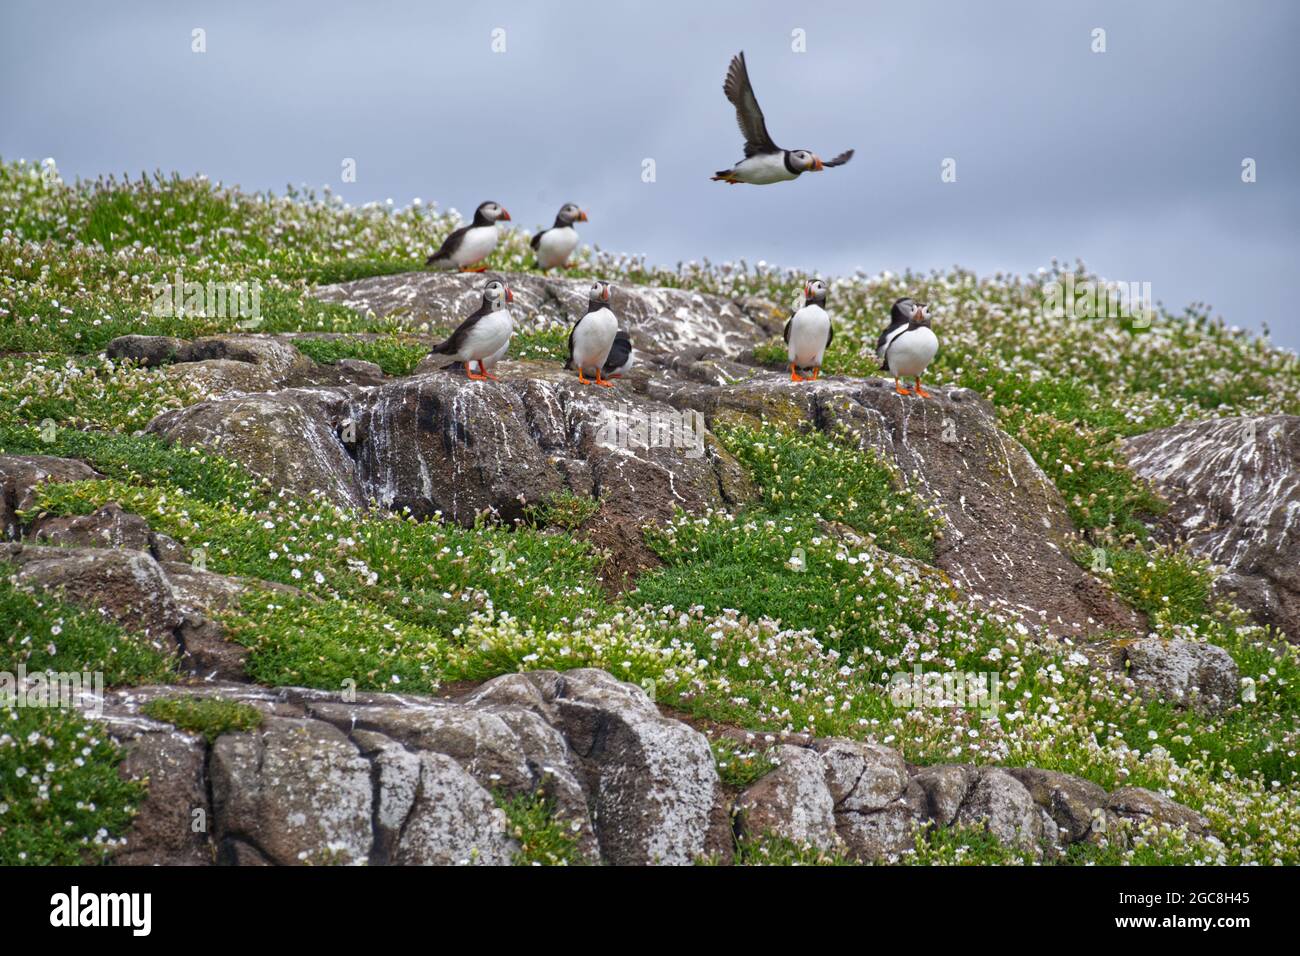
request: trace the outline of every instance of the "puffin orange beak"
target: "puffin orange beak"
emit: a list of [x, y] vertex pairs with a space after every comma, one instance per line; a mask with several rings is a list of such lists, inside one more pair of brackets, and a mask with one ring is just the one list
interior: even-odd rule
[[503, 220], [510, 221], [511, 217], [508, 211], [503, 208], [502, 210], [502, 214], [500, 218]]
[[589, 221], [587, 211], [579, 211], [578, 221], [582, 221], [584, 222]]
[[513, 302], [514, 298], [513, 292], [507, 285], [506, 290], [506, 302]]
[[609, 287], [604, 287], [602, 294], [602, 299], [607, 302], [610, 298], [610, 291]]
[[812, 297], [812, 292], [810, 284], [806, 284], [804, 290], [804, 295], [806, 299]]
[[822, 171], [824, 167], [823, 161], [819, 157], [813, 156], [813, 162], [812, 171]]

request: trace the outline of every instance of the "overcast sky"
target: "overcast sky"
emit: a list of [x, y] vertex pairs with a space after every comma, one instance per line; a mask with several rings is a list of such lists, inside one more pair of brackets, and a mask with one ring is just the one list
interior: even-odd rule
[[[828, 274], [963, 265], [981, 272], [1030, 272], [1056, 256], [1125, 282], [1150, 282], [1153, 296], [1174, 309], [1203, 300], [1234, 325], [1271, 327], [1275, 342], [1300, 349], [1300, 317], [1288, 293], [1300, 270], [1299, 4], [1278, 0], [1192, 2], [795, 3], [435, 2], [83, 2], [7, 0], [0, 7], [0, 157], [55, 158], [65, 178], [156, 168], [206, 175], [251, 189], [330, 185], [350, 202], [421, 199], [467, 211], [487, 197], [503, 202], [521, 227], [548, 224], [563, 201], [579, 201], [591, 214], [582, 239], [668, 265], [684, 259], [767, 261]], [[728, 59], [742, 47], [774, 140], [829, 156], [852, 146], [858, 153], [849, 165], [771, 187], [727, 186], [707, 178], [741, 157], [741, 140], [720, 87]], [[344, 158], [356, 159], [356, 183], [340, 182]], [[1256, 160], [1257, 182], [1242, 183], [1242, 160]], [[956, 183], [940, 181], [944, 159], [956, 159]], [[206, 53], [191, 52], [195, 27], [206, 31]], [[645, 158], [656, 160], [656, 182], [641, 181]], [[1095, 28], [1105, 29], [1105, 53], [1092, 52]], [[806, 53], [792, 50], [795, 29], [806, 37]], [[497, 29], [504, 30], [505, 52], [492, 51]]]

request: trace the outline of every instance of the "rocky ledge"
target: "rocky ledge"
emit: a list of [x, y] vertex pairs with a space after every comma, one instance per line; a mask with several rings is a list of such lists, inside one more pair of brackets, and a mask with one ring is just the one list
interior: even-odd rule
[[[1049, 770], [958, 765], [914, 767], [888, 747], [840, 738], [777, 743], [771, 752], [775, 768], [738, 794], [719, 781], [707, 738], [686, 724], [664, 716], [643, 690], [596, 669], [504, 675], [455, 700], [384, 694], [340, 694], [294, 688], [272, 690], [239, 685], [134, 688], [84, 702], [126, 747], [123, 776], [149, 779], [149, 793], [114, 860], [125, 864], [506, 864], [519, 847], [496, 797], [544, 794], [586, 862], [614, 864], [686, 864], [706, 859], [727, 862], [739, 838], [774, 835], [869, 862], [894, 859], [909, 848], [920, 826], [983, 826], [1001, 841], [1032, 854], [1052, 856], [1075, 842], [1120, 836], [1122, 821], [1151, 821], [1204, 837], [1206, 822], [1199, 815], [1152, 791], [1126, 787], [1109, 793], [1093, 783]], [[213, 742], [143, 715], [149, 701], [176, 695], [214, 697], [246, 704], [262, 714], [259, 728], [222, 733]]]

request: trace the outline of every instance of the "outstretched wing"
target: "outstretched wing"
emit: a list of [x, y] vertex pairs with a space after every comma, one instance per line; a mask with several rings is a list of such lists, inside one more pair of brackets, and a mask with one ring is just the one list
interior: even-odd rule
[[756, 98], [748, 76], [743, 50], [733, 58], [729, 66], [723, 87], [724, 93], [736, 110], [738, 124], [745, 141], [744, 152], [746, 159], [758, 154], [778, 153], [782, 150], [773, 141], [766, 127], [764, 117]]
[[823, 161], [823, 166], [828, 168], [840, 166], [848, 162], [853, 157], [855, 150], [849, 149], [829, 160]]

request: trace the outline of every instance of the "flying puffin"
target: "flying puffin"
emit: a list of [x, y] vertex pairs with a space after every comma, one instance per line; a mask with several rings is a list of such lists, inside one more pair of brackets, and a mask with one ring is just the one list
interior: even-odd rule
[[[829, 316], [825, 309], [827, 284], [818, 278], [806, 282], [803, 292], [804, 305], [797, 310], [785, 324], [783, 335], [787, 344], [792, 382], [805, 381], [816, 381], [819, 375], [825, 350], [833, 341], [833, 330]], [[798, 368], [813, 368], [813, 374], [809, 379], [799, 375]]]
[[498, 203], [488, 200], [477, 207], [472, 223], [453, 231], [444, 241], [439, 249], [426, 260], [426, 266], [434, 266], [446, 270], [458, 269], [462, 271], [484, 271], [485, 266], [477, 269], [470, 268], [491, 254], [498, 242], [498, 221], [510, 221], [510, 214]]
[[540, 231], [531, 239], [531, 244], [536, 253], [537, 264], [540, 269], [565, 268], [568, 259], [578, 244], [578, 235], [573, 224], [578, 221], [588, 222], [588, 214], [573, 203], [567, 203], [561, 207], [551, 228]]
[[769, 133], [748, 76], [743, 50], [731, 60], [723, 86], [724, 94], [735, 107], [739, 126], [745, 141], [744, 158], [730, 169], [717, 171], [711, 180], [734, 184], [745, 183], [760, 185], [793, 180], [804, 172], [843, 165], [853, 157], [854, 150], [850, 149], [824, 162], [810, 150], [785, 150], [775, 144]]
[[584, 384], [590, 384], [584, 373], [594, 373], [594, 383], [611, 388], [613, 384], [604, 379], [603, 368], [612, 350], [618, 330], [618, 320], [610, 308], [611, 289], [609, 281], [595, 280], [589, 291], [588, 311], [573, 325], [568, 341], [569, 357], [564, 368], [578, 370], [579, 380]]
[[627, 333], [620, 330], [616, 335], [602, 370], [605, 378], [617, 378], [629, 370], [636, 364], [637, 358], [630, 339]]
[[[504, 281], [493, 278], [484, 286], [482, 303], [477, 311], [464, 320], [446, 341], [432, 348], [430, 353], [445, 355], [465, 364], [466, 378], [473, 380], [496, 379], [487, 369], [498, 361], [506, 350], [514, 328], [513, 320], [507, 306], [513, 299], [513, 293]], [[474, 374], [470, 366], [471, 361], [479, 364], [479, 374]]]
[[890, 325], [882, 331], [877, 341], [876, 354], [880, 361], [882, 370], [889, 370], [894, 377], [896, 391], [903, 396], [914, 393], [899, 383], [899, 378], [913, 378], [915, 382], [914, 394], [928, 399], [931, 395], [922, 388], [920, 378], [937, 353], [938, 343], [923, 305], [910, 298], [901, 298], [892, 305]]

